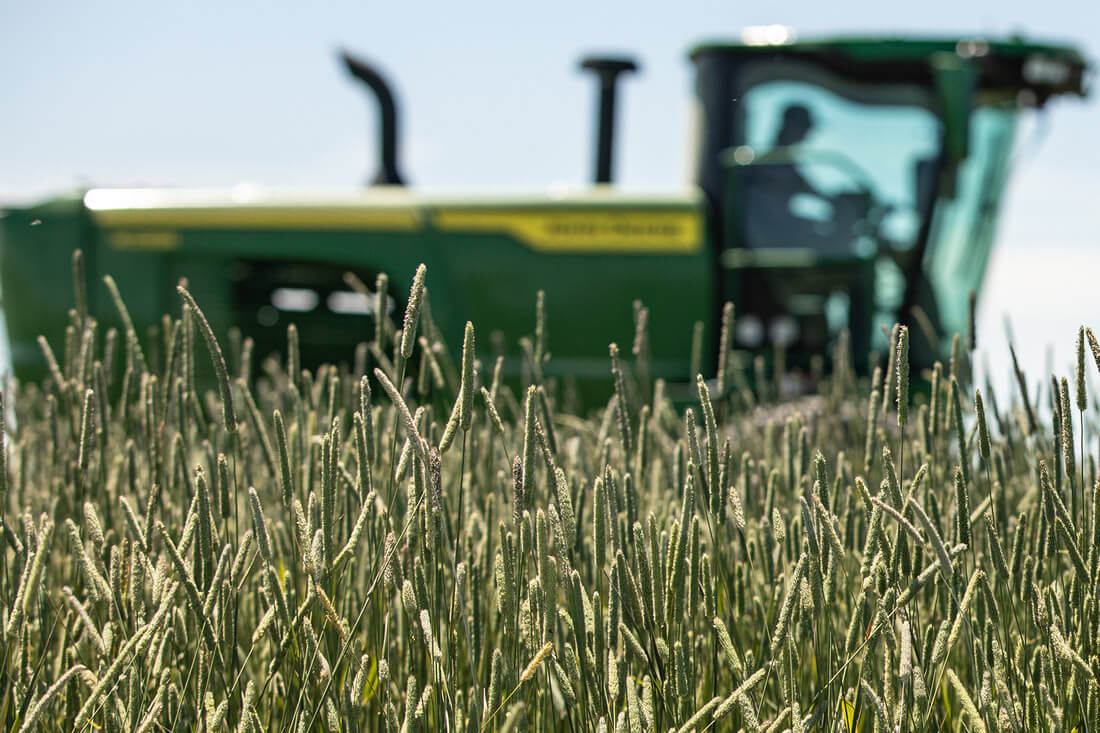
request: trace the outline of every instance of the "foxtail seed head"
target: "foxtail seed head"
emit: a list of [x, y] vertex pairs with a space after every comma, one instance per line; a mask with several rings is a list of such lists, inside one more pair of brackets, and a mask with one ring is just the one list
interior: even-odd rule
[[971, 541], [970, 536], [970, 504], [969, 489], [961, 468], [957, 468], [954, 477], [954, 484], [956, 496], [956, 531], [957, 541], [969, 545]]
[[426, 272], [425, 264], [420, 264], [417, 269], [411, 286], [409, 300], [406, 308], [402, 333], [400, 353], [404, 359], [409, 359], [412, 355], [416, 340], [415, 336], [420, 317], [425, 287], [424, 283]]
[[525, 683], [533, 678], [539, 667], [549, 655], [553, 648], [553, 644], [547, 641], [544, 645], [528, 664], [523, 671], [520, 678], [520, 684]]
[[472, 425], [472, 418], [474, 390], [474, 360], [475, 344], [474, 327], [472, 323], [467, 321], [465, 331], [462, 355], [462, 361], [461, 382], [459, 398], [460, 412], [460, 427], [465, 432], [469, 431]]
[[1076, 355], [1076, 404], [1077, 408], [1080, 412], [1084, 412], [1087, 408], [1087, 396], [1085, 380], [1085, 329], [1081, 325], [1078, 332]]
[[1061, 444], [1066, 474], [1071, 480], [1075, 478], [1076, 472], [1075, 451], [1074, 453], [1072, 419], [1069, 399], [1068, 384], [1067, 380], [1063, 377], [1060, 382], [1060, 398]]
[[899, 331], [896, 356], [897, 386], [897, 417], [899, 427], [904, 428], [908, 422], [909, 404], [909, 336], [908, 327], [902, 326]]
[[975, 407], [977, 415], [979, 438], [979, 453], [984, 461], [988, 461], [991, 453], [991, 445], [990, 436], [980, 389], [975, 391]]

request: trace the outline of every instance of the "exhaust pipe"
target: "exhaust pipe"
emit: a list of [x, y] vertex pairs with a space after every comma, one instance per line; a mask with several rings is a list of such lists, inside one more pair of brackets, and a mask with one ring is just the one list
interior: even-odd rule
[[581, 70], [593, 72], [599, 81], [599, 95], [598, 131], [595, 175], [595, 183], [610, 183], [612, 179], [612, 161], [616, 88], [619, 75], [626, 72], [634, 72], [638, 70], [638, 66], [631, 58], [585, 57], [580, 64]]
[[341, 58], [348, 72], [355, 78], [365, 83], [374, 94], [378, 102], [380, 114], [380, 146], [379, 155], [381, 166], [377, 174], [367, 185], [404, 185], [404, 180], [397, 169], [397, 125], [396, 121], [397, 113], [395, 101], [389, 86], [379, 72], [363, 60], [355, 58], [346, 52], [341, 52]]

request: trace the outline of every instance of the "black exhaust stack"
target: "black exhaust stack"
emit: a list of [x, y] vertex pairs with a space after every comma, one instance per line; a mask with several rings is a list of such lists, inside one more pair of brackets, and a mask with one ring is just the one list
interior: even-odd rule
[[600, 89], [595, 183], [610, 183], [612, 179], [612, 153], [614, 133], [614, 119], [616, 88], [619, 75], [625, 72], [634, 72], [638, 70], [637, 64], [629, 58], [585, 57], [580, 64], [581, 70], [592, 71], [597, 77]]
[[355, 58], [346, 52], [341, 52], [341, 58], [350, 74], [367, 85], [374, 94], [379, 104], [380, 118], [380, 155], [381, 167], [377, 175], [370, 181], [370, 185], [404, 185], [404, 180], [397, 169], [397, 111], [393, 95], [383, 76], [375, 69], [363, 60]]

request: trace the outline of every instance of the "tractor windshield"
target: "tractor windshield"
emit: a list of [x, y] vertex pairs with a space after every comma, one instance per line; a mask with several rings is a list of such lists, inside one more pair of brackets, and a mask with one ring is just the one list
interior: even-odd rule
[[918, 239], [922, 214], [935, 185], [931, 175], [939, 149], [940, 125], [924, 93], [915, 88], [846, 82], [825, 86], [819, 69], [807, 69], [817, 83], [786, 78], [757, 83], [745, 91], [734, 124], [741, 130], [732, 157], [743, 185], [743, 246], [750, 248], [794, 247], [814, 249], [823, 254], [875, 254], [877, 236], [899, 252], [912, 248]]
[[[970, 150], [958, 169], [953, 197], [936, 195], [943, 128], [926, 91], [903, 85], [859, 84], [829, 80], [816, 69], [814, 82], [784, 78], [757, 83], [746, 89], [734, 118], [737, 144], [724, 162], [733, 168], [741, 204], [740, 245], [753, 250], [784, 248], [808, 249], [824, 259], [856, 256], [874, 261], [873, 322], [890, 324], [917, 305], [941, 337], [967, 330], [968, 302], [957, 294], [979, 289], [992, 245], [997, 213], [1008, 173], [1018, 109], [1016, 103], [984, 104], [979, 100], [971, 114], [969, 130]], [[923, 227], [927, 227], [927, 249], [917, 251]], [[905, 292], [912, 282], [920, 283], [919, 292]], [[919, 266], [924, 277], [913, 277]]]
[[[858, 350], [869, 348], [878, 333], [872, 324], [895, 322], [906, 300], [909, 277], [921, 258], [921, 244], [931, 222], [943, 160], [943, 127], [934, 93], [926, 84], [836, 74], [812, 62], [770, 60], [746, 64], [728, 78], [733, 98], [726, 103], [725, 146], [715, 152], [719, 171], [715, 188], [724, 210], [724, 265], [729, 275], [724, 282], [728, 295], [739, 300], [746, 314], [754, 314], [769, 333], [786, 322], [790, 348], [810, 353], [849, 327]], [[745, 347], [760, 346], [746, 339]]]

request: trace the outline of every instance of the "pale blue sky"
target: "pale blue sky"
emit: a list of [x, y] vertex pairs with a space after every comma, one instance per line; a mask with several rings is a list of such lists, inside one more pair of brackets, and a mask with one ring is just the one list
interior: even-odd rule
[[[232, 3], [206, 0], [170, 4], [111, 0], [94, 3], [5, 1], [0, 6], [0, 202], [23, 201], [78, 185], [227, 185], [242, 182], [287, 186], [355, 186], [375, 170], [374, 108], [337, 64], [335, 50], [342, 45], [374, 61], [390, 75], [401, 103], [402, 170], [414, 185], [446, 190], [542, 187], [556, 182], [583, 183], [590, 177], [594, 123], [594, 84], [575, 69], [580, 55], [593, 51], [632, 52], [643, 71], [624, 85], [620, 104], [617, 179], [631, 188], [672, 189], [686, 183], [691, 72], [686, 50], [699, 39], [734, 38], [745, 25], [781, 23], [794, 27], [802, 38], [832, 33], [873, 32], [1008, 35], [1075, 42], [1094, 60], [1100, 59], [1100, 3], [1065, 0], [971, 4], [949, 1], [838, 3], [802, 0], [780, 4], [719, 2], [642, 3], [564, 0], [552, 3], [494, 2], [435, 3], [409, 2]], [[1100, 219], [1093, 210], [1100, 195], [1100, 103], [1094, 99], [1054, 104], [1039, 149], [1023, 156], [1007, 202], [1000, 241], [1007, 245], [1094, 246], [1100, 242]]]

